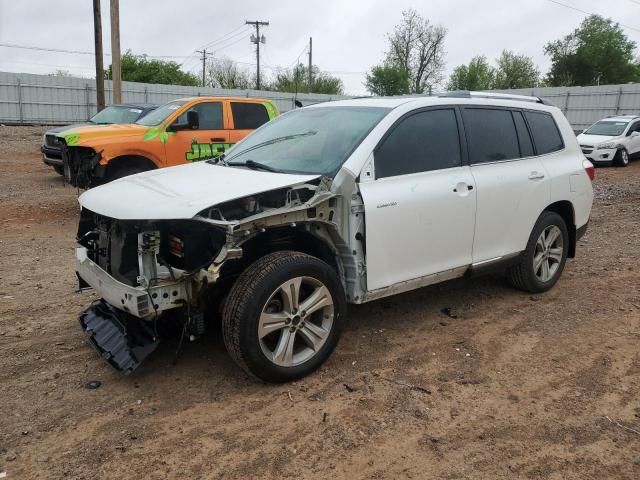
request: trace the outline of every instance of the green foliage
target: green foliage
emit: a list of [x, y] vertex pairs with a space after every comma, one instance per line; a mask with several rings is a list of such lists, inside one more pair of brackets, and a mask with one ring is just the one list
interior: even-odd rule
[[372, 95], [379, 96], [387, 96], [408, 94], [410, 90], [409, 83], [409, 79], [407, 73], [404, 69], [391, 65], [378, 65], [373, 67], [366, 77], [365, 87]]
[[441, 82], [445, 64], [444, 59], [444, 43], [447, 31], [442, 25], [433, 25], [413, 8], [402, 12], [402, 22], [394, 27], [394, 31], [388, 35], [389, 49], [386, 56], [385, 64], [399, 68], [405, 72], [409, 82], [409, 92], [422, 94], [430, 87], [437, 85]]
[[232, 89], [250, 89], [255, 82], [252, 74], [246, 69], [239, 67], [237, 63], [226, 57], [219, 59], [215, 59], [209, 62], [206, 75], [207, 85], [217, 88]]
[[489, 90], [493, 88], [495, 81], [495, 72], [494, 68], [490, 66], [485, 56], [477, 56], [472, 58], [468, 65], [461, 65], [455, 68], [450, 77], [447, 87], [448, 90], [468, 90], [472, 91], [485, 90]]
[[308, 67], [303, 64], [298, 64], [293, 70], [285, 70], [277, 73], [275, 79], [269, 84], [262, 87], [265, 89], [283, 92], [316, 93], [324, 94], [341, 95], [344, 91], [343, 81], [338, 78], [321, 71], [317, 65], [313, 65], [312, 70], [312, 83], [311, 87], [309, 86]]
[[[121, 58], [121, 77], [123, 81], [128, 81], [146, 83], [191, 86], [199, 86], [202, 82], [197, 76], [191, 73], [182, 71], [178, 63], [171, 61], [165, 61], [150, 59], [145, 55], [135, 55], [129, 49]], [[105, 79], [112, 79], [112, 67], [111, 64], [105, 72]]]
[[619, 24], [597, 15], [593, 15], [586, 18], [578, 28], [563, 38], [547, 43], [544, 48], [545, 54], [551, 58], [552, 65], [547, 77], [547, 83], [551, 86], [583, 86], [597, 84], [614, 84], [640, 81], [640, 66], [634, 61], [635, 43], [627, 38]]
[[495, 73], [494, 89], [507, 89], [528, 88], [538, 86], [540, 78], [540, 73], [532, 58], [524, 55], [518, 55], [511, 51], [504, 50], [496, 61], [497, 67]]

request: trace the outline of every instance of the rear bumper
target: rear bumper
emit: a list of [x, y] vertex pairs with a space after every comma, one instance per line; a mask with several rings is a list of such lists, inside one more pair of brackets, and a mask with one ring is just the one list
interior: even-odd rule
[[142, 319], [152, 320], [156, 315], [166, 310], [181, 307], [187, 303], [189, 297], [188, 286], [186, 282], [174, 281], [162, 281], [158, 284], [147, 288], [140, 286], [136, 287], [125, 284], [115, 279], [89, 258], [85, 247], [76, 246], [76, 271], [79, 278], [95, 290], [109, 305]]

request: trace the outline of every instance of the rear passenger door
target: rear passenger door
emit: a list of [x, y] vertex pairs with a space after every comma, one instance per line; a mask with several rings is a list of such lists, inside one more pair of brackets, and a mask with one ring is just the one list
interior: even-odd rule
[[365, 208], [365, 216], [367, 289], [371, 291], [428, 275], [468, 266], [471, 262], [476, 195], [473, 179], [464, 159], [464, 150], [459, 132], [460, 116], [454, 107], [427, 109], [409, 113], [393, 126], [374, 151], [374, 179], [363, 180], [359, 185]]
[[238, 102], [231, 101], [230, 106], [231, 118], [230, 142], [234, 144], [240, 141], [254, 130], [266, 123], [270, 120], [267, 108], [262, 103], [248, 102]]
[[472, 175], [477, 186], [477, 203], [475, 231], [473, 246], [473, 264], [497, 260], [501, 257], [524, 250], [534, 224], [542, 210], [549, 204], [550, 194], [549, 180], [543, 164], [537, 155], [523, 111], [496, 107], [466, 107], [462, 110]]

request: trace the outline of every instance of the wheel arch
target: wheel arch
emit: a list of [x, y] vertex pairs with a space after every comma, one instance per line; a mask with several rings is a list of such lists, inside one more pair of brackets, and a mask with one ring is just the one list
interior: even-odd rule
[[110, 159], [106, 166], [106, 175], [108, 176], [123, 166], [138, 166], [147, 170], [153, 170], [158, 168], [155, 162], [149, 158], [142, 155], [129, 154], [131, 155], [121, 155]]
[[545, 211], [554, 212], [561, 216], [565, 222], [569, 235], [569, 241], [568, 258], [575, 258], [577, 238], [575, 220], [575, 210], [573, 204], [567, 200], [563, 200], [552, 203], [543, 210]]

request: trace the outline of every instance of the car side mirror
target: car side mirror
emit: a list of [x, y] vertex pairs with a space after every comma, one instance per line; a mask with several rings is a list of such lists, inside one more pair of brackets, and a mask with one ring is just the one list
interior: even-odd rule
[[586, 133], [587, 129], [583, 129], [582, 132], [582, 133]]
[[182, 123], [175, 122], [171, 126], [171, 131], [191, 130], [195, 130], [199, 129], [199, 117], [198, 112], [190, 109], [187, 113], [187, 121]]
[[630, 134], [631, 137], [636, 137], [640, 136], [640, 132], [636, 131], [635, 131]]

